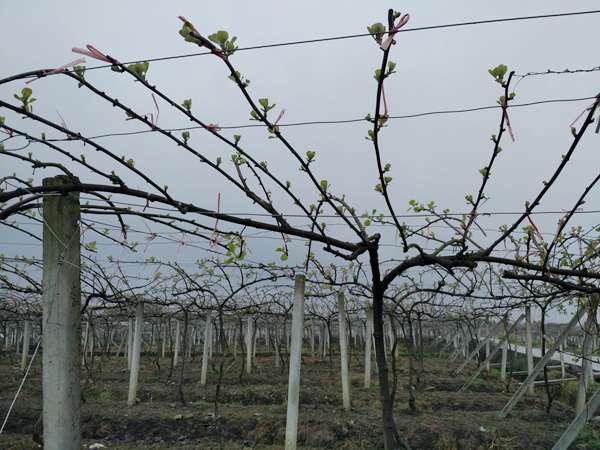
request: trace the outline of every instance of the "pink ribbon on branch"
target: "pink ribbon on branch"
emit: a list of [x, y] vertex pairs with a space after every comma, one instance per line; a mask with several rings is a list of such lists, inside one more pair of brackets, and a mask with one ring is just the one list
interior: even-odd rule
[[30, 80], [25, 83], [29, 84], [33, 82], [42, 77], [63, 72], [66, 70], [79, 64], [82, 64], [86, 62], [85, 58], [82, 57], [54, 69], [42, 71], [40, 75], [36, 78]]
[[103, 53], [90, 44], [86, 45], [87, 50], [82, 48], [74, 47], [72, 48], [72, 52], [86, 56], [105, 62], [112, 64], [114, 62]]
[[394, 36], [400, 31], [400, 29], [407, 24], [410, 18], [409, 13], [402, 16], [400, 16], [397, 23], [390, 27], [390, 29], [388, 33], [388, 37], [382, 42], [380, 48], [385, 51], [389, 50], [391, 45], [395, 44]]
[[527, 218], [530, 223], [532, 226], [535, 232], [541, 241], [544, 241], [544, 239], [540, 231], [536, 225], [532, 220], [529, 214], [527, 214]]
[[511, 125], [507, 109], [507, 103], [505, 98], [502, 107], [503, 114], [509, 134], [509, 135], [512, 141], [515, 142], [515, 139], [513, 131]]

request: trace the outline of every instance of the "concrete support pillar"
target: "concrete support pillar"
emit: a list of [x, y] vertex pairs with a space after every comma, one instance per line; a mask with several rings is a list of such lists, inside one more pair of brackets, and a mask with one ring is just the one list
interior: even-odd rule
[[31, 328], [31, 323], [29, 319], [24, 320], [23, 342], [21, 359], [21, 363], [20, 367], [21, 371], [25, 371], [27, 364], [30, 346]]
[[349, 371], [348, 364], [348, 349], [346, 316], [345, 303], [343, 292], [339, 291], [338, 296], [339, 333], [340, 356], [341, 362], [341, 376], [342, 392], [343, 406], [346, 411], [349, 411], [351, 407]]
[[129, 371], [131, 370], [132, 354], [133, 350], [134, 332], [135, 332], [134, 327], [134, 318], [129, 318], [128, 321], [128, 334], [127, 357], [127, 366]]
[[323, 359], [326, 357], [327, 353], [327, 342], [328, 336], [327, 327], [324, 323], [321, 328], [321, 334], [320, 332], [321, 342], [321, 358]]
[[246, 341], [246, 373], [251, 375], [252, 369], [253, 344], [253, 318], [250, 316], [247, 317]]
[[142, 336], [144, 323], [143, 314], [143, 302], [137, 302], [135, 313], [135, 326], [132, 345], [130, 374], [128, 398], [128, 406], [132, 406], [135, 404], [137, 395], [140, 363], [140, 359]]
[[209, 355], [209, 351], [210, 343], [212, 339], [211, 333], [212, 329], [212, 313], [210, 310], [207, 314], [205, 323], [204, 334], [203, 350], [202, 354], [201, 377], [200, 383], [202, 386], [206, 385], [207, 378], [207, 374]]
[[373, 324], [373, 311], [371, 307], [366, 307], [366, 319], [365, 346], [365, 361], [364, 384], [364, 388], [369, 388], [371, 383], [372, 367], [371, 363], [372, 361], [372, 346]]
[[254, 333], [252, 349], [252, 362], [255, 363], [256, 361], [256, 353], [258, 345], [258, 338], [260, 333], [260, 329], [258, 328], [257, 327]]
[[[510, 334], [504, 341], [502, 346], [501, 363], [500, 377], [501, 381], [506, 381], [507, 364], [508, 344], [509, 344]], [[508, 325], [507, 316], [505, 315], [502, 320], [503, 320], [504, 328], [507, 329]]]
[[390, 321], [388, 324], [388, 328], [389, 348], [391, 353], [393, 349], [395, 342], [394, 327], [393, 329], [392, 323], [393, 317], [390, 317]]
[[[43, 302], [42, 343], [43, 349], [42, 372], [44, 449], [49, 450], [79, 450], [81, 446], [80, 425], [80, 367], [81, 337], [80, 320], [81, 299], [80, 276], [80, 231], [79, 222], [80, 214], [78, 193], [55, 195], [48, 193], [43, 197]], [[73, 180], [66, 176], [43, 179], [43, 186], [50, 188], [73, 184]]]
[[274, 357], [274, 364], [276, 368], [280, 368], [280, 355], [279, 344], [278, 329], [276, 326], [273, 331], [273, 335]]
[[[528, 377], [533, 372], [534, 364], [532, 346], [532, 329], [531, 310], [531, 306], [526, 306], [525, 312], [526, 316], [526, 349], [527, 367]], [[535, 391], [534, 384], [530, 384], [527, 392], [532, 395], [533, 395]]]
[[576, 401], [576, 410], [577, 414], [581, 413], [585, 407], [587, 400], [587, 392], [590, 381], [588, 371], [592, 365], [589, 359], [592, 355], [593, 346], [593, 340], [592, 333], [594, 326], [595, 314], [590, 314], [588, 313], [583, 331], [584, 333], [584, 337], [582, 351], [582, 365], [581, 372], [579, 376], [579, 384], [578, 393]]
[[173, 366], [177, 366], [179, 362], [179, 356], [181, 335], [180, 330], [180, 321], [176, 319], [175, 340], [174, 350], [173, 361]]
[[82, 365], [85, 364], [86, 360], [86, 353], [88, 345], [89, 335], [89, 324], [90, 326], [89, 320], [87, 320], [85, 326], [85, 330], [83, 335], [82, 356]]
[[564, 358], [563, 344], [559, 344], [558, 350], [559, 352], [559, 358], [561, 369], [561, 377], [564, 378], [566, 377], [566, 368]]
[[297, 437], [300, 383], [301, 359], [303, 335], [304, 323], [304, 307], [305, 279], [305, 275], [296, 275], [295, 282], [294, 302], [292, 316], [291, 345], [289, 359], [289, 369], [286, 424], [285, 445], [285, 450], [296, 450], [297, 446]]
[[165, 323], [164, 323], [160, 325], [162, 329], [161, 332], [161, 358], [165, 358], [167, 345], [167, 335], [166, 330], [167, 332], [167, 327]]
[[311, 351], [311, 355], [314, 359], [315, 355], [315, 345], [316, 325], [313, 323], [315, 322], [311, 320], [311, 331], [310, 335]]

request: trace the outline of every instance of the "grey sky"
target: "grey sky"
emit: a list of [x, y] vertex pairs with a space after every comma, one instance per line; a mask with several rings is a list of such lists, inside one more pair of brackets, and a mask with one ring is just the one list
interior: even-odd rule
[[[175, 2], [109, 1], [99, 3], [67, 1], [24, 3], [4, 0], [0, 2], [2, 50], [2, 77], [27, 70], [56, 67], [75, 58], [70, 47], [90, 44], [122, 61], [198, 52], [178, 35], [178, 15], [184, 15], [205, 35], [222, 28], [237, 36], [240, 46], [359, 33], [370, 23], [384, 21], [388, 7], [411, 13], [410, 27], [483, 19], [594, 9], [599, 2], [550, 0], [489, 2], [461, 1], [446, 2], [234, 1], [208, 2], [180, 1]], [[502, 62], [519, 73], [549, 69], [597, 67], [597, 32], [600, 15], [592, 15], [399, 34], [391, 56], [399, 72], [385, 82], [391, 115], [494, 104], [501, 92], [486, 70]], [[370, 37], [349, 40], [236, 53], [231, 61], [252, 83], [249, 90], [256, 97], [267, 97], [286, 110], [282, 122], [360, 118], [373, 110], [376, 84], [372, 75], [380, 60], [380, 50]], [[431, 201], [457, 212], [465, 211], [464, 194], [475, 193], [481, 179], [477, 170], [485, 165], [491, 153], [490, 134], [496, 133], [500, 112], [492, 111], [392, 121], [383, 134], [383, 158], [392, 165], [392, 197], [398, 214], [406, 211], [408, 200]], [[510, 110], [516, 143], [506, 140], [486, 195], [491, 198], [484, 210], [521, 211], [525, 201], [536, 194], [572, 141], [568, 125], [588, 104], [580, 102]], [[384, 202], [373, 189], [377, 179], [372, 147], [365, 139], [366, 123], [342, 125], [321, 125], [285, 129], [285, 133], [302, 154], [310, 148], [318, 153], [314, 168], [318, 178], [327, 178], [334, 192], [345, 195], [359, 211], [375, 208], [384, 211]], [[215, 207], [217, 192], [221, 192], [223, 212], [253, 212], [257, 209], [223, 180], [158, 136], [148, 134], [97, 141], [130, 158], [178, 197], [205, 207]], [[217, 58], [206, 56], [151, 64], [147, 78], [177, 101], [192, 97], [194, 110], [205, 122], [228, 125], [248, 123], [248, 108]], [[59, 111], [70, 128], [88, 135], [144, 129], [64, 78], [56, 76], [32, 82], [35, 98], [34, 111], [57, 121]], [[561, 178], [539, 210], [567, 209], [598, 170], [600, 136], [589, 133]], [[525, 79], [518, 88], [516, 102], [596, 95], [600, 87], [600, 73]], [[267, 139], [263, 128], [240, 131], [246, 148], [289, 180], [308, 203], [318, 199], [280, 143]], [[142, 112], [155, 112], [149, 93], [135, 86], [131, 79], [105, 69], [87, 73], [86, 78]], [[40, 255], [40, 248], [5, 244], [31, 241], [4, 228], [0, 230], [0, 253]], [[193, 131], [191, 143], [213, 158], [229, 159], [230, 152], [203, 131]], [[203, 255], [196, 250], [171, 245], [153, 246], [149, 254], [191, 261]], [[278, 240], [251, 240], [252, 259], [271, 261]], [[186, 122], [161, 103], [159, 124], [164, 127], [186, 126]], [[110, 168], [110, 164], [76, 142], [68, 146], [102, 168]], [[3, 158], [2, 173], [30, 174], [30, 169]], [[556, 227], [557, 216], [535, 217], [543, 232], [553, 233]], [[22, 81], [0, 87], [0, 97], [9, 101], [23, 86]], [[482, 219], [481, 226], [494, 228], [511, 218]], [[600, 195], [594, 191], [584, 208], [595, 209]], [[576, 218], [573, 223], [598, 223], [596, 215]], [[137, 258], [108, 246], [100, 252]], [[277, 203], [283, 212], [296, 212], [288, 201]], [[30, 149], [42, 158], [49, 153], [37, 145]], [[390, 248], [386, 256], [400, 255], [400, 249]], [[144, 187], [142, 182], [129, 178], [130, 185]], [[395, 243], [394, 237], [387, 233], [385, 243]], [[297, 261], [304, 252], [297, 246]], [[99, 63], [88, 58], [88, 67]]]

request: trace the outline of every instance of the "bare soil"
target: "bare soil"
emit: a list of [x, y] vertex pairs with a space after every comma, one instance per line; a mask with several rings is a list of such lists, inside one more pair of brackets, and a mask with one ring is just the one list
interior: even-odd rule
[[[162, 360], [160, 369], [153, 363], [151, 355], [143, 355], [140, 379], [139, 403], [129, 409], [126, 405], [128, 382], [125, 357], [96, 357], [93, 378], [83, 369], [82, 431], [84, 446], [99, 443], [111, 449], [282, 449], [285, 431], [287, 372], [274, 367], [272, 356], [259, 355], [254, 373], [240, 377], [242, 358], [226, 373], [217, 417], [214, 402], [217, 371], [210, 370], [207, 386], [200, 386], [200, 362], [198, 358], [186, 363], [183, 391], [186, 404], [177, 401], [177, 367], [168, 381], [169, 360]], [[545, 413], [545, 397], [540, 387], [535, 396], [526, 396], [508, 419], [500, 420], [495, 415], [510, 397], [494, 371], [476, 382], [468, 392], [458, 393], [458, 389], [476, 366], [471, 364], [461, 375], [451, 376], [451, 370], [459, 364], [430, 354], [426, 359], [415, 413], [408, 408], [406, 357], [401, 357], [395, 415], [401, 435], [407, 439], [413, 449], [550, 449], [574, 416], [573, 407], [557, 399], [549, 415]], [[339, 362], [303, 357], [299, 433], [299, 449], [381, 449], [380, 408], [376, 373], [370, 389], [364, 389], [360, 355], [353, 355], [351, 372], [352, 412], [342, 410]], [[0, 438], [0, 449], [28, 450], [41, 448], [32, 437], [41, 432], [38, 419], [41, 413], [41, 366], [38, 358], [8, 421], [5, 432]], [[3, 419], [22, 377], [14, 353], [0, 356], [0, 421]], [[589, 425], [573, 448], [600, 450], [600, 426]], [[512, 380], [508, 389], [514, 391], [518, 380]]]

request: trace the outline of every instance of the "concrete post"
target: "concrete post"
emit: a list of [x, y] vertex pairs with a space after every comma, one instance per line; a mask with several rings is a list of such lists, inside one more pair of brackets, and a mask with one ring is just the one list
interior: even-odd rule
[[327, 327], [324, 323], [321, 327], [320, 337], [321, 339], [321, 358], [323, 359], [326, 357], [327, 353], [327, 335], [328, 335], [327, 331]]
[[[526, 319], [526, 346], [527, 368], [527, 372], [529, 377], [533, 371], [534, 365], [533, 353], [532, 348], [532, 332], [531, 311], [531, 307], [527, 305], [525, 309]], [[535, 393], [534, 384], [532, 383], [528, 388], [528, 393], [532, 395]]]
[[173, 359], [173, 365], [177, 367], [179, 360], [180, 342], [181, 338], [180, 334], [180, 321], [178, 320], [176, 321], [175, 338], [175, 345]]
[[247, 317], [246, 341], [246, 373], [251, 375], [252, 367], [253, 345], [253, 318], [250, 316]]
[[579, 384], [578, 393], [576, 401], [576, 410], [577, 414], [581, 413], [585, 406], [587, 399], [587, 393], [589, 382], [588, 369], [591, 365], [590, 359], [593, 348], [593, 339], [591, 334], [594, 326], [595, 315], [588, 314], [583, 330], [584, 336], [582, 351], [582, 363], [581, 372], [579, 376]]
[[394, 327], [393, 329], [392, 323], [393, 317], [390, 317], [390, 320], [388, 324], [388, 329], [389, 345], [390, 353], [393, 350], [395, 342]]
[[339, 342], [340, 348], [341, 370], [342, 396], [343, 400], [343, 406], [346, 411], [349, 411], [351, 407], [350, 392], [350, 384], [348, 368], [348, 347], [345, 302], [343, 292], [339, 291], [338, 294], [338, 304], [339, 326]]
[[135, 404], [137, 395], [140, 363], [140, 358], [142, 335], [144, 323], [143, 316], [143, 302], [138, 302], [136, 306], [135, 327], [132, 346], [130, 376], [128, 398], [128, 406], [132, 406]]
[[31, 328], [31, 323], [29, 319], [26, 319], [24, 322], [23, 341], [21, 363], [20, 367], [21, 371], [25, 371], [27, 364], [30, 346]]
[[212, 338], [211, 336], [212, 318], [212, 311], [208, 311], [206, 318], [204, 332], [204, 337], [202, 357], [201, 374], [201, 378], [200, 383], [202, 386], [206, 385], [208, 364], [209, 356], [209, 352], [210, 342]]
[[128, 334], [127, 357], [127, 366], [129, 371], [131, 370], [132, 354], [133, 350], [134, 332], [135, 332], [134, 327], [134, 319], [129, 317], [128, 322]]
[[563, 346], [561, 343], [558, 348], [559, 354], [559, 358], [561, 369], [561, 378], [565, 378], [566, 376], [566, 368], [564, 358]]
[[86, 351], [88, 347], [89, 331], [89, 321], [90, 320], [86, 321], [85, 330], [83, 335], [82, 356], [82, 365], [85, 364], [86, 360]]
[[366, 321], [365, 344], [365, 361], [364, 384], [364, 388], [369, 388], [371, 383], [372, 365], [371, 367], [372, 355], [372, 346], [373, 324], [373, 311], [371, 307], [366, 307]]
[[274, 359], [275, 367], [278, 368], [280, 367], [280, 358], [281, 360], [279, 345], [278, 329], [276, 328], [273, 333], [274, 356]]
[[311, 355], [314, 359], [315, 355], [315, 342], [316, 326], [313, 320], [311, 320], [311, 335], [310, 339], [311, 347]]
[[165, 358], [166, 352], [166, 347], [167, 335], [166, 330], [167, 332], [167, 327], [164, 323], [160, 325], [162, 329], [161, 332], [161, 358]]
[[[78, 192], [62, 195], [45, 194], [43, 200], [43, 304], [42, 341], [43, 349], [42, 372], [44, 449], [49, 450], [79, 450], [81, 446], [80, 425], [80, 366], [81, 338], [80, 319], [81, 299], [80, 276], [80, 230], [79, 223], [80, 213]], [[74, 181], [65, 175], [43, 179], [43, 186], [50, 188], [71, 185]]]
[[285, 450], [296, 450], [297, 446], [297, 436], [300, 382], [301, 360], [302, 347], [304, 323], [304, 305], [305, 283], [305, 276], [298, 274], [295, 279], [294, 306], [293, 304], [291, 337], [292, 339], [289, 358], [289, 374], [288, 385], [287, 408], [286, 430], [285, 439]]
[[[500, 378], [502, 382], [506, 380], [507, 359], [508, 349], [508, 344], [511, 335], [507, 334], [507, 338], [503, 341], [501, 359], [501, 363]], [[508, 325], [506, 314], [502, 319], [505, 329], [506, 329]]]
[[252, 349], [252, 362], [255, 363], [256, 361], [256, 353], [258, 345], [258, 338], [260, 330], [261, 329], [257, 328], [256, 329], [254, 332], [253, 342]]

